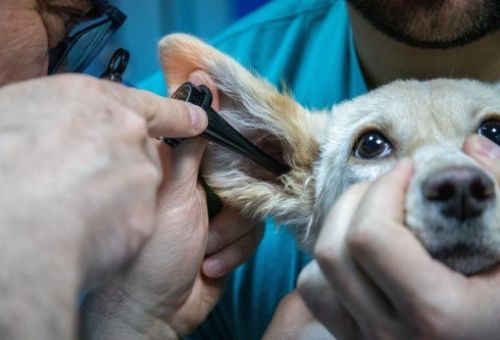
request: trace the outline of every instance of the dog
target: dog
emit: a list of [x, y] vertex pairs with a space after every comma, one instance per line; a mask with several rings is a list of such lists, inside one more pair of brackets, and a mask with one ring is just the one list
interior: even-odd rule
[[261, 219], [271, 216], [292, 230], [303, 248], [311, 249], [327, 213], [342, 193], [354, 183], [373, 180], [392, 169], [400, 158], [413, 158], [415, 167], [406, 198], [406, 223], [432, 256], [456, 271], [469, 275], [489, 269], [500, 261], [500, 230], [499, 187], [494, 177], [463, 152], [461, 147], [466, 137], [479, 132], [491, 139], [500, 138], [500, 89], [477, 81], [442, 79], [423, 81], [410, 80], [396, 81], [327, 110], [311, 111], [301, 106], [288, 94], [281, 94], [271, 84], [247, 70], [233, 59], [194, 37], [175, 33], [164, 38], [160, 43], [160, 56], [169, 87], [174, 89], [186, 81], [190, 73], [199, 69], [206, 71], [216, 83], [220, 97], [220, 113], [227, 121], [255, 144], [291, 167], [291, 171], [278, 177], [267, 174], [250, 161], [218, 145], [209, 144], [202, 166], [202, 174], [205, 180], [225, 204], [239, 209], [249, 217]]

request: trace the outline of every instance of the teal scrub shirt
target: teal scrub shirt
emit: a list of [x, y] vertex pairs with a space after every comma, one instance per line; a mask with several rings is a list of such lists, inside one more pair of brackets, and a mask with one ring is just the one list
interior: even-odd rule
[[[367, 88], [359, 66], [353, 42], [345, 1], [339, 0], [275, 0], [237, 23], [211, 42], [214, 46], [232, 56], [245, 66], [266, 78], [280, 89], [284, 82], [298, 101], [307, 108], [316, 109], [330, 108], [333, 104], [365, 93]], [[295, 287], [299, 272], [310, 260], [310, 256], [299, 250], [293, 238], [284, 227], [277, 228], [269, 219], [263, 240], [252, 258], [233, 273], [229, 279], [227, 289], [220, 302], [202, 326], [188, 338], [197, 339], [260, 339], [265, 331], [280, 300]], [[167, 94], [162, 74], [158, 73], [142, 83], [140, 87], [162, 95]]]

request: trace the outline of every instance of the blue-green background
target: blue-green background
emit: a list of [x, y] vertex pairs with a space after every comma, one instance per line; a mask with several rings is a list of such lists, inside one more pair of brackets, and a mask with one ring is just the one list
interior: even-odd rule
[[156, 47], [157, 41], [166, 34], [172, 32], [187, 32], [208, 39], [215, 35], [239, 18], [249, 13], [270, 0], [110, 0], [109, 2], [116, 6], [128, 15], [128, 19], [112, 40], [90, 67], [88, 72], [94, 74], [101, 74], [107, 61], [114, 50], [119, 47], [123, 47], [131, 51], [131, 61], [125, 75], [126, 82], [134, 84], [158, 70], [157, 52]]

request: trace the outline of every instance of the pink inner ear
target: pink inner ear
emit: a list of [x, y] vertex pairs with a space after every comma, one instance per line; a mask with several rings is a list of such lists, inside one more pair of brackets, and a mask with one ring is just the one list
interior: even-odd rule
[[[248, 131], [245, 134], [248, 139], [263, 150], [276, 160], [282, 163], [285, 163], [283, 154], [284, 148], [282, 142], [273, 137], [269, 132], [259, 129]], [[253, 178], [279, 183], [279, 181], [275, 174], [274, 174], [255, 162], [245, 160], [248, 174]]]
[[219, 60], [223, 58], [222, 54], [212, 47], [206, 44], [197, 38], [183, 34], [172, 34], [162, 39], [159, 44], [160, 54], [160, 59], [170, 90], [175, 89], [188, 80], [189, 75], [197, 70], [208, 71], [208, 63], [214, 60]]
[[189, 58], [185, 56], [180, 55], [181, 52], [175, 49], [162, 57], [162, 65], [164, 69], [166, 80], [171, 93], [172, 92], [188, 80], [190, 74], [197, 70], [201, 68], [194, 64], [193, 64]]

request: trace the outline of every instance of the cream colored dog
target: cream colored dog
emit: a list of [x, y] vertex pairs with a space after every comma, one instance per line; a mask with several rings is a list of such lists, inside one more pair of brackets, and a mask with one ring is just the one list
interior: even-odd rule
[[326, 111], [312, 112], [302, 107], [289, 96], [281, 94], [266, 81], [253, 75], [228, 56], [192, 37], [180, 34], [167, 36], [160, 43], [161, 58], [170, 88], [174, 89], [187, 80], [189, 74], [198, 69], [205, 70], [215, 81], [219, 90], [221, 107], [220, 112], [233, 126], [255, 143], [292, 167], [290, 172], [277, 178], [264, 173], [253, 163], [217, 145], [209, 145], [202, 171], [207, 182], [226, 204], [240, 209], [247, 215], [262, 219], [269, 215], [292, 229], [303, 246], [311, 247], [327, 212], [342, 192], [353, 183], [372, 180], [391, 169], [400, 158], [413, 158], [415, 170], [407, 195], [407, 224], [434, 257], [456, 270], [466, 274], [472, 274], [488, 268], [500, 261], [500, 211], [497, 197], [499, 188], [492, 176], [479, 167], [477, 163], [460, 150], [466, 137], [481, 130], [484, 135], [500, 141], [500, 91], [491, 86], [470, 80], [397, 81]]

